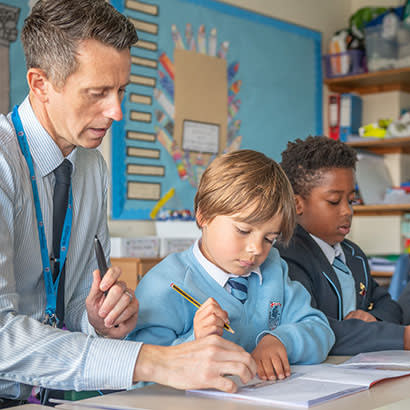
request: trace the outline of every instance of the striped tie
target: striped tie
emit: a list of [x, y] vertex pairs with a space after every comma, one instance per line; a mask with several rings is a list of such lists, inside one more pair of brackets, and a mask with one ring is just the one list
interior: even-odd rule
[[341, 271], [347, 274], [350, 274], [350, 271], [346, 264], [341, 260], [339, 256], [336, 256], [333, 262], [333, 267], [340, 270]]
[[248, 277], [244, 277], [238, 276], [240, 277], [234, 277], [230, 278], [227, 282], [231, 287], [231, 294], [241, 302], [241, 303], [245, 303], [246, 299], [247, 299], [248, 289]]

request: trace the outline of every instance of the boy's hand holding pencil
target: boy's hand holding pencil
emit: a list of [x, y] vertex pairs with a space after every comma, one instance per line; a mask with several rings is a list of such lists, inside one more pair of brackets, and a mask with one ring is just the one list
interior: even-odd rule
[[219, 304], [213, 298], [209, 298], [201, 306], [196, 313], [194, 317], [194, 331], [195, 339], [199, 339], [214, 334], [222, 336], [224, 331], [224, 326], [229, 323], [228, 315], [226, 311], [222, 310]]
[[[204, 337], [207, 335], [214, 334], [222, 335], [224, 329], [229, 332], [233, 334], [235, 333], [233, 329], [229, 326], [229, 321], [227, 313], [221, 309], [218, 303], [214, 299], [210, 298], [203, 305], [182, 289], [173, 283], [171, 283], [170, 287], [195, 306], [199, 309], [206, 305], [204, 312], [201, 312], [199, 322], [200, 320], [201, 324], [197, 324], [197, 327], [204, 328], [204, 321], [206, 316], [214, 315], [218, 316], [215, 321], [212, 317], [207, 319], [206, 322], [205, 327], [214, 326], [210, 323], [212, 322], [220, 324], [220, 320], [217, 319], [222, 319], [222, 333], [219, 333], [219, 325], [217, 329], [207, 329], [206, 332], [200, 331], [198, 330], [201, 335], [198, 337], [195, 330], [195, 338]], [[195, 329], [195, 318], [197, 317], [195, 314], [194, 321], [194, 331]], [[212, 307], [208, 307], [208, 305], [212, 305]], [[214, 302], [208, 302], [212, 300]]]

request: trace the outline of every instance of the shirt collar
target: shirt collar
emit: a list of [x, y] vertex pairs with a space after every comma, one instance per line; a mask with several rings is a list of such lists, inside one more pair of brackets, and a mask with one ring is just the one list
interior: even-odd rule
[[[205, 270], [220, 286], [225, 287], [228, 280], [232, 277], [238, 277], [238, 275], [230, 274], [227, 273], [211, 262], [204, 256], [199, 247], [199, 240], [196, 241], [193, 247], [193, 253], [195, 257], [199, 263]], [[259, 267], [255, 267], [248, 275], [240, 275], [244, 277], [247, 277], [254, 273], [258, 275], [260, 284], [262, 284], [262, 278], [263, 280], [262, 274]]]
[[338, 243], [333, 246], [329, 245], [328, 243], [317, 237], [312, 234], [308, 233], [315, 241], [321, 249], [325, 255], [331, 265], [333, 265], [333, 264], [335, 257], [339, 257], [344, 263], [346, 263], [346, 259], [342, 248], [340, 243]]
[[[28, 95], [19, 107], [18, 111], [22, 122], [29, 146], [33, 161], [38, 169], [42, 177], [46, 176], [55, 170], [63, 161], [65, 159], [59, 147], [40, 123], [33, 110]], [[72, 175], [75, 170], [75, 162], [77, 150], [75, 147], [74, 149], [67, 157], [73, 165]]]

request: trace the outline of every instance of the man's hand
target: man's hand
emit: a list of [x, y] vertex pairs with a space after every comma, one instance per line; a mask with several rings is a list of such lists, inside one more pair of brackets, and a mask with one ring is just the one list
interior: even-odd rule
[[229, 324], [228, 315], [226, 311], [222, 310], [220, 306], [213, 298], [209, 298], [204, 304], [203, 303], [194, 316], [194, 331], [195, 339], [203, 338], [209, 335], [214, 334], [222, 336], [224, 329], [224, 323]]
[[359, 310], [352, 311], [347, 314], [344, 319], [344, 320], [353, 319], [358, 319], [367, 322], [375, 322], [378, 320], [371, 314], [363, 310], [357, 309]]
[[241, 347], [216, 335], [212, 335], [190, 342], [184, 343], [174, 346], [157, 346], [145, 344], [141, 348], [134, 371], [134, 382], [141, 381], [150, 381], [180, 389], [193, 389], [212, 388], [228, 392], [234, 392], [238, 389], [235, 383], [224, 375], [238, 375], [242, 382], [246, 383], [256, 375], [256, 364], [249, 353], [245, 352]]
[[255, 360], [257, 364], [257, 373], [259, 378], [263, 380], [270, 380], [283, 379], [289, 376], [291, 372], [286, 350], [285, 347], [279, 339], [274, 336], [268, 334], [262, 338], [252, 353], [252, 356]]
[[89, 321], [99, 335], [114, 338], [124, 338], [130, 331], [134, 329], [137, 322], [138, 314], [138, 302], [134, 296], [134, 292], [126, 287], [125, 282], [117, 281], [122, 271], [117, 267], [110, 267], [101, 281], [99, 269], [93, 272], [93, 283], [89, 294], [86, 300], [86, 306]]

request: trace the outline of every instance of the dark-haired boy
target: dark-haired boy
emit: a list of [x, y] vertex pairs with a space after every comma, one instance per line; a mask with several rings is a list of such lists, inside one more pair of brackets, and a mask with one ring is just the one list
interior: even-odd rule
[[325, 313], [336, 336], [336, 342], [330, 353], [340, 355], [350, 355], [368, 351], [403, 349], [410, 349], [410, 327], [401, 326], [402, 314], [400, 306], [393, 300], [385, 289], [377, 284], [371, 276], [366, 256], [358, 246], [344, 237], [349, 233], [353, 214], [352, 203], [355, 193], [355, 165], [357, 160], [355, 151], [341, 142], [324, 137], [310, 137], [306, 139], [288, 143], [287, 149], [283, 152], [281, 165], [288, 177], [294, 189], [298, 224], [288, 247], [278, 246], [281, 256], [288, 262], [290, 279], [300, 281], [310, 293], [312, 306], [321, 310]]

